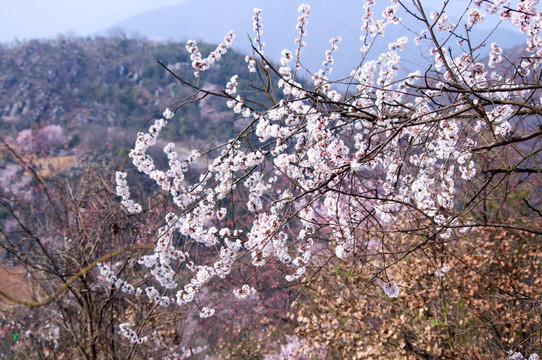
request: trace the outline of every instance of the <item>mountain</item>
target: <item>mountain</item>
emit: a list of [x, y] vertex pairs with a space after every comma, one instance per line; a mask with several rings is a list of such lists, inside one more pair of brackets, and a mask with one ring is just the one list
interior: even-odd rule
[[[189, 82], [195, 82], [189, 56], [184, 43], [164, 43], [120, 37], [74, 38], [59, 37], [55, 40], [33, 40], [11, 47], [0, 47], [0, 136], [8, 136], [22, 145], [38, 142], [45, 155], [67, 155], [76, 147], [79, 153], [104, 152], [115, 155], [124, 155], [145, 121], [171, 104], [193, 94], [193, 90], [183, 85], [157, 63], [157, 59], [168, 65], [181, 77]], [[222, 127], [235, 117], [222, 99], [206, 99], [197, 104], [191, 103], [185, 105], [165, 130], [163, 138], [172, 141], [184, 142], [185, 146], [195, 146], [194, 141], [210, 139], [220, 128], [222, 136], [229, 137], [237, 132], [235, 126]], [[222, 61], [201, 76], [201, 85], [208, 88], [223, 88], [233, 73], [239, 74], [240, 84], [249, 84], [249, 75], [243, 56], [230, 50]], [[200, 44], [201, 51], [208, 53], [216, 45]]]
[[[212, 43], [221, 42], [225, 34], [230, 30], [234, 30], [238, 36], [234, 47], [244, 54], [252, 52], [247, 36], [253, 36], [252, 25], [253, 8], [257, 7], [263, 10], [261, 14], [264, 27], [265, 54], [277, 62], [284, 48], [295, 50], [294, 40], [298, 35], [296, 29], [299, 1], [285, 0], [266, 1], [262, 0], [188, 0], [175, 5], [145, 12], [132, 17], [115, 25], [115, 28], [123, 29], [127, 33], [137, 33], [146, 37], [185, 41], [189, 39], [203, 40]], [[348, 75], [361, 61], [361, 43], [359, 38], [362, 33], [360, 27], [363, 14], [363, 2], [358, 0], [344, 0], [332, 2], [325, 0], [308, 1], [311, 7], [306, 39], [307, 47], [303, 48], [302, 63], [313, 72], [319, 69], [324, 59], [325, 51], [330, 48], [329, 40], [333, 37], [340, 35], [343, 40], [335, 54], [334, 77], [338, 78]], [[387, 43], [403, 36], [408, 36], [412, 40], [423, 27], [404, 12], [399, 11], [399, 15], [404, 21], [399, 25], [389, 25], [386, 31], [385, 41], [377, 40], [370, 52], [373, 58], [388, 50]], [[490, 33], [495, 23], [488, 18], [478, 30], [471, 34], [473, 42], [477, 43], [487, 39], [487, 44], [496, 41], [504, 48], [524, 43], [524, 37], [506, 28]], [[412, 46], [400, 55], [411, 65], [407, 65], [406, 71], [414, 70], [421, 58], [427, 54], [427, 49]], [[375, 16], [379, 17], [388, 2], [377, 1]], [[454, 7], [449, 10], [458, 17], [462, 14]]]

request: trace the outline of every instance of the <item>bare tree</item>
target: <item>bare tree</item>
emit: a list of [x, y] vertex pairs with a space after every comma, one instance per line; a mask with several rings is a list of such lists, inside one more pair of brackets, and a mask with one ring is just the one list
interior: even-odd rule
[[[145, 217], [126, 214], [118, 202], [112, 182], [111, 174], [96, 166], [73, 168], [63, 172], [45, 171], [37, 166], [39, 162], [33, 153], [18, 148], [6, 138], [2, 138], [3, 156], [17, 168], [10, 173], [10, 181], [25, 183], [23, 188], [2, 187], [0, 198], [2, 217], [0, 244], [4, 260], [16, 266], [2, 270], [6, 274], [19, 273], [14, 280], [15, 288], [0, 291], [2, 297], [15, 305], [2, 307], [3, 325], [17, 335], [15, 340], [4, 338], [2, 351], [3, 356], [34, 359], [77, 357], [83, 359], [117, 359], [127, 357], [147, 357], [152, 354], [167, 356], [174, 346], [155, 351], [150, 345], [143, 349], [126, 342], [119, 337], [119, 325], [130, 320], [139, 322], [144, 318], [153, 325], [156, 334], [166, 339], [182, 338], [184, 316], [177, 311], [168, 312], [166, 317], [144, 301], [127, 298], [126, 293], [142, 298], [123, 283], [110, 284], [107, 273], [96, 270], [97, 263], [107, 264], [114, 275], [131, 270], [141, 253], [155, 247], [148, 235], [154, 230], [154, 224], [146, 222], [154, 215], [146, 212]], [[157, 217], [160, 212], [160, 197], [155, 197], [147, 203]], [[162, 321], [170, 325], [164, 333]], [[148, 277], [142, 276], [138, 282], [145, 283]]]

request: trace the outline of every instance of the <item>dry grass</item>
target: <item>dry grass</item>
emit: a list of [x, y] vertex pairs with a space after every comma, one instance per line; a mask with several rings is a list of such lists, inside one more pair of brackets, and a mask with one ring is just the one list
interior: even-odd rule
[[77, 163], [77, 156], [73, 155], [69, 155], [65, 156], [61, 156], [42, 158], [34, 160], [35, 165], [37, 174], [41, 177], [47, 177], [54, 173], [59, 171], [65, 169], [69, 168], [73, 166]]
[[[31, 284], [26, 277], [26, 270], [21, 264], [14, 267], [6, 267], [0, 266], [0, 290], [17, 299], [30, 299], [32, 293]], [[12, 303], [6, 299], [0, 297], [0, 308], [10, 304]]]

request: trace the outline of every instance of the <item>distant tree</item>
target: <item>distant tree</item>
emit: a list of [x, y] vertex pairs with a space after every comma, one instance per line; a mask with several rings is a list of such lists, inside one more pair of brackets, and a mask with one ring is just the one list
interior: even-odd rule
[[38, 150], [46, 152], [52, 149], [58, 148], [66, 142], [66, 137], [63, 133], [62, 127], [58, 125], [37, 126], [36, 129], [26, 129], [18, 133], [16, 137], [16, 141], [18, 146], [25, 151], [31, 153]]

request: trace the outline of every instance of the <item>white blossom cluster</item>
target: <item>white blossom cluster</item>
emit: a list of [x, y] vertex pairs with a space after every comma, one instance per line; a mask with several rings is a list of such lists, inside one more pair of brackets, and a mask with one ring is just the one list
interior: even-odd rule
[[255, 32], [255, 36], [254, 41], [256, 43], [256, 47], [259, 53], [263, 55], [264, 53], [263, 47], [265, 46], [265, 42], [263, 42], [262, 38], [263, 32], [264, 34], [262, 20], [260, 14], [262, 10], [258, 8], [254, 8], [253, 13], [253, 31]]
[[193, 355], [197, 355], [201, 353], [207, 349], [207, 346], [199, 346], [195, 348], [189, 348], [181, 347], [180, 350], [180, 358], [178, 359], [187, 359], [193, 356]]
[[246, 54], [245, 61], [247, 64], [248, 69], [250, 73], [252, 73], [256, 72], [256, 60], [251, 56]]
[[535, 353], [531, 354], [528, 358], [523, 356], [523, 354], [517, 351], [516, 352], [510, 351], [509, 354], [509, 356], [505, 359], [510, 360], [538, 360], [540, 359], [539, 355]]
[[123, 336], [129, 339], [132, 344], [141, 344], [148, 341], [148, 337], [146, 336], [140, 338], [137, 334], [132, 328], [130, 323], [123, 323], [119, 325], [120, 331]]
[[448, 264], [444, 263], [443, 266], [435, 271], [435, 275], [439, 277], [442, 277], [451, 270], [451, 268]]
[[234, 75], [234, 77], [233, 75], [228, 83], [227, 83], [225, 92], [229, 95], [232, 95], [236, 93], [237, 91], [238, 79], [238, 75]]
[[[219, 96], [228, 96], [226, 105], [237, 115], [252, 121], [241, 135], [218, 148], [196, 180], [187, 182], [185, 175], [201, 155], [197, 150], [181, 161], [172, 142], [164, 147], [168, 162], [168, 169], [158, 170], [147, 151], [156, 141], [161, 130], [174, 115], [169, 109], [144, 133], [140, 133], [130, 154], [134, 165], [171, 196], [176, 211], [167, 214], [157, 234], [154, 253], [143, 256], [139, 261], [165, 290], [161, 291], [150, 287], [145, 290], [147, 297], [162, 306], [176, 302], [180, 307], [197, 301], [197, 294], [213, 280], [225, 279], [246, 252], [251, 267], [262, 267], [274, 260], [290, 269], [285, 280], [296, 281], [310, 274], [316, 243], [323, 237], [340, 260], [356, 255], [370, 244], [363, 233], [395, 231], [411, 221], [420, 219], [436, 238], [449, 239], [458, 228], [470, 226], [455, 212], [459, 207], [457, 185], [474, 180], [481, 173], [474, 149], [489, 138], [497, 140], [508, 137], [514, 132], [512, 117], [518, 112], [514, 101], [522, 98], [523, 92], [514, 90], [514, 83], [503, 82], [495, 69], [502, 59], [500, 47], [494, 44], [487, 64], [471, 53], [459, 54], [431, 43], [431, 78], [416, 71], [400, 80], [401, 51], [410, 45], [408, 36], [399, 38], [375, 60], [365, 61], [351, 72], [348, 94], [334, 89], [328, 77], [340, 37], [333, 38], [320, 70], [312, 74], [312, 89], [305, 88], [295, 80], [311, 7], [302, 4], [299, 8], [297, 51], [283, 50], [280, 62], [277, 100], [265, 110], [252, 108], [249, 100], [237, 95], [239, 76], [233, 75]], [[375, 37], [384, 35], [386, 26], [400, 23], [398, 2], [386, 8], [380, 20], [375, 20], [374, 0], [366, 0], [362, 26], [364, 49]], [[535, 57], [542, 46], [535, 23], [540, 17], [523, 1], [524, 12], [515, 13], [507, 18], [530, 36], [528, 45]], [[187, 253], [176, 248], [180, 238], [193, 247], [215, 252], [215, 261], [200, 265]], [[204, 70], [224, 53], [221, 47], [211, 60], [203, 60], [195, 42], [189, 41], [187, 47], [197, 72]], [[117, 193], [129, 211], [142, 209], [131, 202], [124, 172], [117, 174]], [[445, 14], [434, 12], [430, 18], [437, 32], [449, 32], [456, 27]], [[258, 52], [263, 48], [261, 10], [254, 9], [254, 27]], [[394, 280], [380, 283], [384, 293], [391, 298], [399, 297], [400, 289]], [[238, 299], [251, 298], [257, 291], [247, 283], [232, 291]], [[228, 201], [233, 199], [247, 220], [242, 226], [228, 221], [237, 215]], [[468, 13], [469, 26], [476, 27], [484, 18], [483, 10], [474, 9]], [[251, 72], [267, 64], [247, 55], [246, 61]], [[415, 44], [430, 43], [427, 32], [419, 32]], [[211, 307], [200, 307], [200, 317], [210, 317], [216, 311]], [[539, 71], [540, 61], [532, 60], [524, 70]], [[192, 274], [181, 280], [175, 270], [181, 266]], [[450, 267], [445, 263], [434, 273], [440, 277], [449, 272]], [[387, 246], [383, 240], [369, 250], [374, 254]], [[503, 11], [501, 1], [487, 5]], [[450, 106], [450, 92], [456, 101]]]
[[256, 294], [256, 290], [252, 287], [246, 284], [245, 284], [240, 287], [235, 289], [232, 293], [239, 299], [244, 299], [248, 297], [252, 296]]
[[299, 30], [299, 37], [294, 40], [294, 43], [297, 44], [296, 55], [297, 59], [299, 60], [301, 53], [301, 48], [307, 46], [303, 39], [306, 35], [307, 29], [308, 24], [309, 24], [308, 20], [310, 12], [310, 6], [305, 4], [300, 4], [298, 8], [298, 12], [302, 14], [297, 18], [298, 22], [295, 28]]
[[119, 278], [115, 274], [111, 267], [106, 264], [101, 263], [98, 266], [101, 275], [105, 281], [116, 286], [114, 287], [121, 290], [121, 291], [137, 297], [141, 295], [142, 291], [139, 287], [135, 288], [134, 286]]
[[199, 315], [201, 318], [207, 318], [213, 316], [215, 312], [215, 310], [211, 308], [205, 307], [203, 307], [200, 312]]
[[199, 77], [201, 72], [208, 70], [210, 66], [216, 62], [221, 60], [222, 56], [226, 54], [228, 49], [232, 46], [233, 42], [235, 39], [235, 35], [233, 31], [229, 31], [225, 37], [223, 43], [219, 44], [215, 50], [209, 54], [207, 58], [203, 58], [198, 48], [196, 40], [188, 40], [186, 47], [187, 50], [190, 54], [190, 58], [192, 62], [192, 66], [195, 70], [194, 75], [195, 77]]
[[387, 296], [391, 298], [398, 298], [400, 291], [400, 290], [395, 281], [390, 281], [392, 282], [387, 282], [383, 284], [382, 288]]
[[116, 194], [122, 198], [122, 205], [126, 208], [128, 212], [133, 213], [140, 213], [142, 210], [142, 206], [130, 199], [130, 194], [126, 179], [128, 173], [117, 171], [116, 174]]
[[468, 17], [469, 19], [468, 23], [471, 27], [472, 26], [483, 21], [485, 18], [485, 14], [481, 13], [478, 9], [472, 9], [468, 12]]

